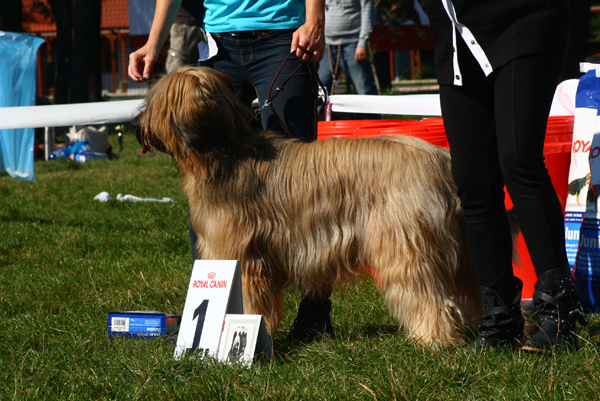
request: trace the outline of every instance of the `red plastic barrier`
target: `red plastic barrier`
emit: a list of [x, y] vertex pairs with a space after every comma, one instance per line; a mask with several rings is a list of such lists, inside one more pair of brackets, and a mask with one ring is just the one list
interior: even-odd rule
[[[350, 137], [361, 138], [385, 135], [404, 135], [418, 137], [438, 146], [448, 147], [442, 118], [428, 118], [420, 121], [412, 120], [352, 120], [319, 122], [317, 139], [321, 140], [333, 137]], [[568, 176], [571, 157], [571, 151], [574, 117], [570, 116], [562, 116], [558, 117], [550, 117], [548, 122], [544, 150], [546, 166], [564, 211], [568, 194]], [[524, 283], [522, 298], [526, 299], [531, 298], [537, 278], [526, 246], [523, 238], [520, 234], [517, 240], [517, 247], [520, 263], [513, 265], [515, 275], [522, 279]], [[507, 193], [505, 203], [507, 210], [512, 208], [512, 202]]]
[[376, 136], [383, 136], [404, 135], [418, 137], [439, 146], [448, 147], [442, 120], [441, 118], [431, 118], [420, 121], [416, 120], [373, 120], [339, 121], [319, 122], [318, 139], [326, 139], [332, 137], [343, 137], [366, 138]]

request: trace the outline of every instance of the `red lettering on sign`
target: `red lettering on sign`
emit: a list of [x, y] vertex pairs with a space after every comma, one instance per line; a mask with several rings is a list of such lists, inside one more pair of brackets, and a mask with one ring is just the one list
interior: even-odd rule
[[590, 151], [591, 141], [576, 140], [573, 144], [573, 152], [577, 153], [579, 152], [586, 153]]
[[210, 282], [206, 280], [194, 280], [192, 284], [193, 289], [194, 288], [226, 288], [227, 286], [227, 281], [219, 281], [211, 280]]
[[226, 288], [227, 286], [227, 281], [214, 281], [214, 280], [210, 282], [210, 288]]

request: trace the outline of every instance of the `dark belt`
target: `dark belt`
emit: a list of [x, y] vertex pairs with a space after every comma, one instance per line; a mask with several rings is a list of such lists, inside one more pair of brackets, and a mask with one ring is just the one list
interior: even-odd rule
[[256, 31], [252, 30], [253, 31], [236, 31], [226, 32], [224, 33], [236, 38], [253, 38], [258, 36], [260, 31]]

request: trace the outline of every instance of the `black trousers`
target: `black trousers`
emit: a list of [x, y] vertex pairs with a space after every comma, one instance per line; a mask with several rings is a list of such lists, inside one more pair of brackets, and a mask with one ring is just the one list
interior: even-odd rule
[[504, 203], [504, 184], [508, 190], [538, 277], [546, 271], [568, 263], [565, 248], [563, 211], [545, 166], [543, 152], [547, 121], [553, 97], [559, 79], [565, 51], [558, 47], [555, 52], [524, 55], [509, 62], [486, 77], [460, 37], [458, 50], [463, 86], [444, 85], [440, 87], [441, 106], [451, 153], [453, 174], [465, 215], [468, 239], [480, 285], [493, 289], [507, 302], [511, 302], [514, 295], [511, 234]]

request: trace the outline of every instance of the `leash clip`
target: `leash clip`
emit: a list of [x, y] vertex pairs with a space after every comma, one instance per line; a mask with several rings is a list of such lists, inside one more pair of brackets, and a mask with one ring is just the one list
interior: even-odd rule
[[266, 99], [262, 105], [262, 106], [255, 108], [254, 111], [255, 118], [258, 119], [259, 115], [261, 115], [264, 108], [269, 107], [270, 107], [271, 103], [271, 99]]

